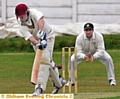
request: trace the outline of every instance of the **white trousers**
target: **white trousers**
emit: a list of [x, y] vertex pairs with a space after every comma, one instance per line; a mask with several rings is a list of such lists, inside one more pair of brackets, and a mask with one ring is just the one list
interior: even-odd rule
[[[102, 57], [98, 58], [98, 59], [101, 63], [105, 65], [108, 77], [108, 80], [112, 79], [115, 80], [114, 67], [113, 61], [110, 55], [105, 51], [104, 52], [104, 53]], [[74, 53], [71, 57], [71, 83], [74, 83], [75, 78], [74, 77]], [[83, 59], [81, 59], [77, 58], [77, 65], [83, 61]], [[80, 71], [79, 70], [79, 72], [80, 72]]]
[[[47, 42], [47, 47], [43, 50], [42, 57], [39, 70], [38, 76], [38, 80], [36, 85], [35, 88], [39, 85], [37, 84], [41, 84], [41, 87], [44, 92], [46, 89], [46, 85], [49, 77], [50, 77], [52, 82], [55, 83], [56, 86], [61, 87], [62, 86], [61, 82], [59, 78], [59, 75], [58, 68], [54, 68], [54, 69], [52, 68], [56, 65], [55, 64], [52, 60], [53, 49], [54, 47], [54, 42], [55, 38], [51, 37], [53, 38], [50, 38]], [[33, 45], [34, 50], [36, 51], [37, 47], [36, 49], [36, 46]]]

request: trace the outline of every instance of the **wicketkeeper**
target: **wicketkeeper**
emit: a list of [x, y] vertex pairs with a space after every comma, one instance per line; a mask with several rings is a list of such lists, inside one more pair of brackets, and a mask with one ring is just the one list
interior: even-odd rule
[[15, 13], [17, 20], [20, 25], [20, 26], [19, 30], [25, 39], [26, 40], [30, 41], [33, 47], [36, 52], [37, 47], [38, 48], [41, 50], [43, 50], [42, 57], [41, 61], [40, 66], [38, 77], [37, 84], [35, 86], [35, 93], [34, 91], [33, 95], [38, 95], [43, 94], [46, 89], [46, 85], [49, 77], [50, 75], [51, 80], [53, 83], [54, 89], [52, 93], [54, 93], [52, 94], [58, 93], [59, 89], [63, 87], [66, 82], [59, 74], [58, 71], [58, 69], [55, 64], [52, 60], [53, 49], [54, 45], [55, 36], [52, 29], [45, 19], [42, 13], [43, 12], [38, 11], [35, 9], [29, 9], [27, 5], [23, 3], [19, 4], [15, 7]]
[[[101, 63], [105, 65], [107, 72], [107, 76], [108, 76], [107, 78], [110, 85], [116, 85], [116, 83], [114, 71], [114, 66], [113, 61], [110, 55], [105, 51], [104, 40], [102, 35], [98, 32], [94, 31], [94, 25], [91, 23], [86, 23], [84, 26], [84, 32], [79, 34], [76, 39], [75, 47], [77, 48], [77, 64], [81, 63], [84, 59], [86, 62], [90, 61], [92, 63], [94, 60], [95, 59], [99, 60]], [[75, 81], [74, 76], [74, 53], [71, 57], [71, 72], [72, 70], [71, 75], [72, 73], [71, 77], [72, 75], [71, 82], [71, 83], [74, 87], [74, 79]], [[68, 83], [65, 85], [67, 86], [70, 84]]]

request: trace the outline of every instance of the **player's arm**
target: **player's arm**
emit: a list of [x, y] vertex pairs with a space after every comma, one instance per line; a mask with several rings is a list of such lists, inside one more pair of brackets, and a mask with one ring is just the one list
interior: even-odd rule
[[40, 46], [40, 49], [42, 49], [46, 48], [47, 44], [47, 36], [46, 32], [45, 32], [42, 30], [44, 26], [44, 20], [42, 16], [38, 21], [38, 31], [37, 36], [40, 40], [40, 44], [43, 46]]
[[41, 17], [38, 21], [38, 30], [42, 30], [44, 26], [44, 17]]
[[38, 42], [32, 35], [28, 40], [34, 45], [38, 44]]
[[93, 54], [94, 59], [96, 59], [100, 58], [103, 54], [105, 49], [104, 44], [104, 40], [102, 35], [98, 37], [100, 38], [96, 40], [98, 40], [97, 43], [97, 49], [96, 53]]
[[[42, 16], [38, 21], [38, 31], [37, 35], [40, 40], [40, 42], [38, 42], [32, 35], [29, 39], [29, 41], [32, 42], [33, 45], [39, 46], [41, 45], [44, 46], [39, 48], [41, 48], [46, 47], [47, 43], [46, 45], [47, 41], [46, 43], [46, 33], [43, 31], [42, 30], [44, 26], [44, 21]], [[42, 45], [42, 44], [43, 44], [44, 45]]]
[[78, 36], [76, 39], [75, 47], [77, 48], [77, 56], [78, 58], [88, 60], [87, 56], [83, 53], [83, 46], [81, 42], [84, 41], [80, 39], [82, 38]]

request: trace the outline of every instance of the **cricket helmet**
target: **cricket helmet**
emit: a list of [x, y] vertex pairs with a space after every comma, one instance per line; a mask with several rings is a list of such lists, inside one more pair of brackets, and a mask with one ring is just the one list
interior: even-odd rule
[[15, 8], [15, 13], [17, 18], [25, 14], [27, 14], [27, 12], [28, 8], [26, 4], [18, 4]]

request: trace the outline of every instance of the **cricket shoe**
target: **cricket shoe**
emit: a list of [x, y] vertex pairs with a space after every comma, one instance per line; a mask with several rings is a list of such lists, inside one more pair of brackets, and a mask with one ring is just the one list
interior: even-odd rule
[[[69, 86], [69, 81], [68, 80], [67, 84], [64, 85], [67, 87]], [[71, 85], [74, 86], [75, 86], [75, 83], [71, 82]]]
[[38, 84], [38, 86], [35, 90], [33, 94], [33, 96], [39, 96], [43, 94], [44, 94], [44, 93], [41, 87], [40, 86], [42, 85]]
[[116, 85], [116, 81], [114, 79], [110, 79], [109, 82], [109, 83], [111, 86], [115, 86]]
[[55, 86], [55, 83], [53, 83], [54, 89], [52, 92], [52, 94], [57, 94], [61, 88], [66, 84], [66, 79], [65, 81], [62, 77], [60, 78], [62, 85], [63, 86], [59, 88], [60, 87]]
[[54, 86], [54, 88], [52, 92], [52, 94], [57, 94], [59, 92], [60, 88], [56, 86]]

